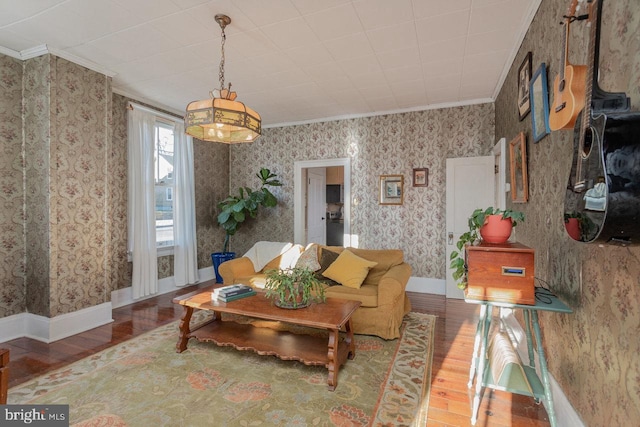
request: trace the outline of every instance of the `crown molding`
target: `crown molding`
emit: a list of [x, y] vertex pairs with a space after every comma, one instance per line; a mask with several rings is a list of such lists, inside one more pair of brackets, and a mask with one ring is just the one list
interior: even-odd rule
[[47, 54], [51, 54], [81, 66], [109, 77], [113, 77], [117, 75], [117, 73], [94, 62], [62, 50], [51, 48], [45, 44], [37, 46], [20, 51], [15, 51], [6, 47], [0, 46], [0, 53], [21, 60], [27, 60]]
[[263, 129], [274, 128], [303, 125], [309, 124], [353, 119], [398, 114], [421, 111], [458, 107], [489, 103], [495, 102], [495, 99], [489, 98], [480, 98], [476, 99], [463, 101], [443, 103], [400, 109], [390, 110], [368, 113], [344, 115], [292, 122], [277, 123], [265, 125], [262, 126]]

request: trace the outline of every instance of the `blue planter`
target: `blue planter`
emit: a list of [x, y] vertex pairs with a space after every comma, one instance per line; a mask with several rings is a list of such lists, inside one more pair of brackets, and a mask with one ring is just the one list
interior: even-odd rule
[[213, 265], [217, 283], [222, 283], [223, 280], [218, 271], [218, 268], [220, 264], [226, 261], [234, 259], [236, 256], [236, 252], [217, 252], [211, 254]]

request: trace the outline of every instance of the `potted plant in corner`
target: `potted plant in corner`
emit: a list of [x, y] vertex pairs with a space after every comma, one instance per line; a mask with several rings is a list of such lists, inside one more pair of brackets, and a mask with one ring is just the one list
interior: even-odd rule
[[481, 239], [488, 243], [505, 243], [509, 238], [512, 230], [519, 222], [523, 222], [525, 218], [524, 213], [508, 209], [504, 210], [496, 208], [490, 207], [486, 209], [476, 209], [468, 219], [469, 231], [461, 235], [456, 245], [457, 250], [452, 251], [450, 255], [450, 266], [453, 270], [453, 278], [458, 282], [457, 286], [461, 289], [465, 289], [467, 284], [466, 279], [466, 266], [464, 256], [464, 250], [465, 246], [474, 244]]
[[273, 207], [277, 205], [277, 199], [267, 187], [273, 187], [282, 186], [276, 175], [266, 168], [261, 168], [257, 176], [261, 182], [260, 188], [255, 191], [247, 187], [240, 187], [238, 191], [238, 196], [229, 196], [217, 205], [220, 212], [217, 217], [217, 222], [225, 231], [225, 238], [222, 252], [216, 252], [211, 255], [217, 282], [222, 282], [222, 279], [218, 272], [218, 267], [223, 262], [235, 258], [235, 252], [229, 252], [230, 241], [230, 237], [236, 233], [242, 223], [248, 219], [256, 217], [260, 206], [267, 207]]
[[272, 299], [275, 305], [282, 308], [294, 309], [307, 307], [313, 302], [322, 302], [326, 301], [325, 290], [325, 286], [315, 275], [311, 269], [298, 267], [281, 270], [270, 270], [266, 272], [265, 297]]

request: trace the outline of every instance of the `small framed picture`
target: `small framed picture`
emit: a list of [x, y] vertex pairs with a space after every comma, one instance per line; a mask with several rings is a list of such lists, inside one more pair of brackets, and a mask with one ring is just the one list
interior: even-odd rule
[[545, 62], [541, 64], [532, 77], [529, 90], [532, 115], [532, 124], [533, 138], [535, 143], [539, 142], [545, 136], [550, 133], [549, 122], [549, 106], [546, 69]]
[[519, 120], [522, 121], [530, 111], [530, 106], [529, 85], [531, 77], [531, 69], [532, 53], [528, 52], [519, 68], [518, 75], [518, 94], [517, 98], [518, 106]]
[[384, 205], [402, 205], [404, 193], [403, 189], [404, 183], [404, 175], [380, 175], [379, 204]]
[[428, 185], [428, 168], [414, 168], [413, 171], [413, 187], [427, 187]]
[[509, 144], [510, 160], [511, 193], [512, 195], [512, 203], [526, 203], [528, 200], [528, 185], [527, 162], [527, 155], [526, 140], [524, 132], [520, 132]]

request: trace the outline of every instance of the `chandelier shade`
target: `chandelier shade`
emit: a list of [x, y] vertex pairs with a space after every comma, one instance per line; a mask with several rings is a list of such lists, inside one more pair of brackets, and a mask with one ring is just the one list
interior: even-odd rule
[[204, 141], [219, 142], [231, 144], [235, 143], [254, 142], [261, 134], [261, 118], [259, 114], [241, 102], [216, 97], [205, 100], [192, 102], [188, 105], [185, 120], [185, 129], [187, 134]]
[[224, 48], [226, 39], [225, 28], [232, 20], [226, 15], [219, 14], [214, 17], [222, 29], [221, 42], [221, 57], [219, 71], [220, 88], [212, 91], [210, 99], [192, 102], [188, 104], [185, 116], [185, 132], [189, 135], [200, 140], [225, 143], [230, 144], [254, 142], [261, 134], [261, 118], [258, 113], [241, 102], [235, 100], [237, 96], [236, 92], [231, 91], [231, 83], [225, 89], [224, 78], [225, 53]]

